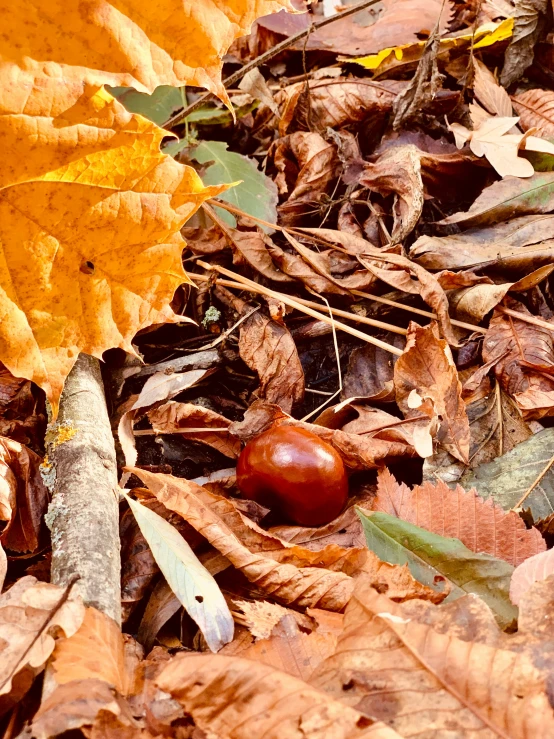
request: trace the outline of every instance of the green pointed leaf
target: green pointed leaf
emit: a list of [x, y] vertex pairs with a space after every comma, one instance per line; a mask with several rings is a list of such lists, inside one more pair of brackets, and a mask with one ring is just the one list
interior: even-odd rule
[[186, 541], [173, 526], [160, 516], [131, 498], [125, 494], [126, 499], [161, 571], [175, 595], [201, 630], [210, 649], [215, 652], [233, 639], [234, 627], [233, 618], [218, 585], [212, 576], [200, 562]]
[[471, 592], [481, 597], [495, 614], [500, 625], [505, 628], [517, 618], [517, 610], [511, 603], [509, 597], [510, 579], [514, 569], [510, 564], [489, 555], [474, 553], [457, 539], [443, 537], [385, 513], [364, 511], [358, 508], [357, 512], [362, 523], [368, 548], [384, 561], [393, 564], [408, 565], [413, 576], [419, 581], [436, 590], [438, 579], [446, 578], [454, 587], [446, 600], [452, 600]]
[[108, 87], [109, 92], [121, 102], [128, 111], [139, 114], [161, 126], [177, 111], [187, 104], [184, 95], [184, 88], [163, 85], [156, 88], [151, 95], [141, 92], [129, 87]]
[[[228, 202], [246, 213], [272, 223], [277, 223], [277, 209], [278, 193], [274, 182], [257, 168], [256, 162], [242, 155], [228, 151], [226, 143], [217, 141], [204, 141], [195, 148], [191, 155], [193, 159], [202, 164], [213, 162], [206, 170], [202, 177], [204, 185], [240, 182], [219, 197]], [[220, 216], [224, 221], [234, 227], [237, 222], [231, 214], [221, 209], [217, 209]]]

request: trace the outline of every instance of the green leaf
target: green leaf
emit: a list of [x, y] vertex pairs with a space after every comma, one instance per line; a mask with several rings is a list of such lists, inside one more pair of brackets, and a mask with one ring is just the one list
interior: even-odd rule
[[[475, 488], [482, 498], [491, 498], [505, 510], [509, 510], [515, 507], [552, 460], [554, 445], [554, 429], [550, 428], [537, 433], [521, 443], [505, 454], [488, 463], [482, 464], [464, 474], [460, 482], [466, 489]], [[523, 509], [530, 509], [533, 519], [537, 521], [554, 513], [554, 467], [550, 467], [531, 490], [521, 505]]]
[[[227, 143], [214, 141], [206, 141], [195, 147], [191, 157], [201, 164], [213, 162], [206, 170], [202, 178], [205, 185], [241, 182], [231, 189], [220, 195], [220, 199], [224, 200], [251, 215], [272, 223], [277, 223], [277, 202], [278, 198], [277, 189], [273, 181], [263, 173], [259, 171], [255, 162], [244, 156], [227, 150]], [[224, 221], [234, 227], [237, 222], [231, 214], [221, 209], [217, 209], [220, 216]]]
[[387, 514], [379, 512], [368, 512], [357, 508], [364, 531], [368, 548], [388, 563], [402, 565], [407, 564], [413, 576], [425, 585], [437, 590], [437, 578], [446, 578], [454, 588], [446, 600], [454, 600], [470, 592], [481, 597], [493, 611], [500, 625], [504, 628], [510, 625], [517, 617], [517, 610], [511, 603], [509, 597], [510, 579], [514, 569], [510, 564], [489, 555], [474, 553], [457, 539], [443, 537]]
[[187, 104], [184, 95], [184, 89], [165, 85], [157, 87], [151, 95], [139, 92], [133, 88], [125, 87], [108, 87], [109, 92], [121, 102], [130, 112], [139, 114], [161, 126], [178, 110]]
[[135, 501], [125, 494], [126, 499], [149, 546], [155, 560], [175, 595], [201, 630], [210, 649], [215, 653], [225, 644], [232, 640], [234, 631], [234, 622], [226, 602], [214, 578], [199, 561], [186, 541], [173, 526], [160, 516], [146, 507]]

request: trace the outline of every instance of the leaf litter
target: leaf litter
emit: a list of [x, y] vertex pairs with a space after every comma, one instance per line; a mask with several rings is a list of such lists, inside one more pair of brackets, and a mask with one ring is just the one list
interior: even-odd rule
[[[2, 186], [4, 287], [0, 355], [0, 727], [6, 737], [122, 737], [334, 739], [428, 736], [539, 738], [553, 736], [554, 460], [551, 441], [554, 412], [554, 104], [551, 15], [544, 0], [457, 2], [402, 0], [341, 4], [243, 0], [221, 8], [202, 0], [187, 20], [155, 6], [112, 10], [102, 19], [69, 7], [74, 47], [52, 60], [52, 48], [66, 48], [60, 19], [35, 2], [44, 32], [29, 37], [25, 65], [6, 40], [6, 63], [26, 92], [7, 85], [3, 99], [7, 162]], [[80, 350], [103, 357], [106, 391], [121, 458], [122, 627], [50, 580], [50, 538], [45, 522], [50, 466], [44, 455], [46, 416], [56, 405], [65, 379]], [[242, 496], [234, 467], [246, 443], [278, 425], [303, 429], [333, 447], [347, 470], [350, 497], [339, 517], [320, 527], [302, 527], [280, 516], [278, 505]], [[10, 15], [12, 38], [28, 26]]]

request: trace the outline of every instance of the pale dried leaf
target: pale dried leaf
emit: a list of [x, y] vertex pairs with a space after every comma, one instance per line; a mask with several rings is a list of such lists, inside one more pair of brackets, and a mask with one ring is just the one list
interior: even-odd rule
[[536, 582], [545, 580], [554, 574], [554, 548], [537, 554], [527, 559], [517, 567], [512, 575], [510, 586], [510, 598], [515, 605], [519, 605], [523, 597], [531, 588]]
[[498, 83], [492, 73], [485, 64], [475, 57], [473, 57], [474, 77], [474, 92], [479, 101], [487, 110], [492, 115], [503, 117], [510, 117], [513, 115], [511, 99], [505, 88]]

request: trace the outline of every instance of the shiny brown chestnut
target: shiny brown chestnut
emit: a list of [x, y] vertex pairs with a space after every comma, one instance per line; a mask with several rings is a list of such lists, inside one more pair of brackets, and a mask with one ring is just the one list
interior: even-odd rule
[[237, 464], [237, 484], [243, 496], [282, 514], [288, 519], [302, 526], [321, 526], [336, 518], [345, 506], [348, 494], [348, 479], [342, 459], [335, 449], [310, 431], [294, 426], [279, 425], [263, 433], [248, 443], [242, 451]]

